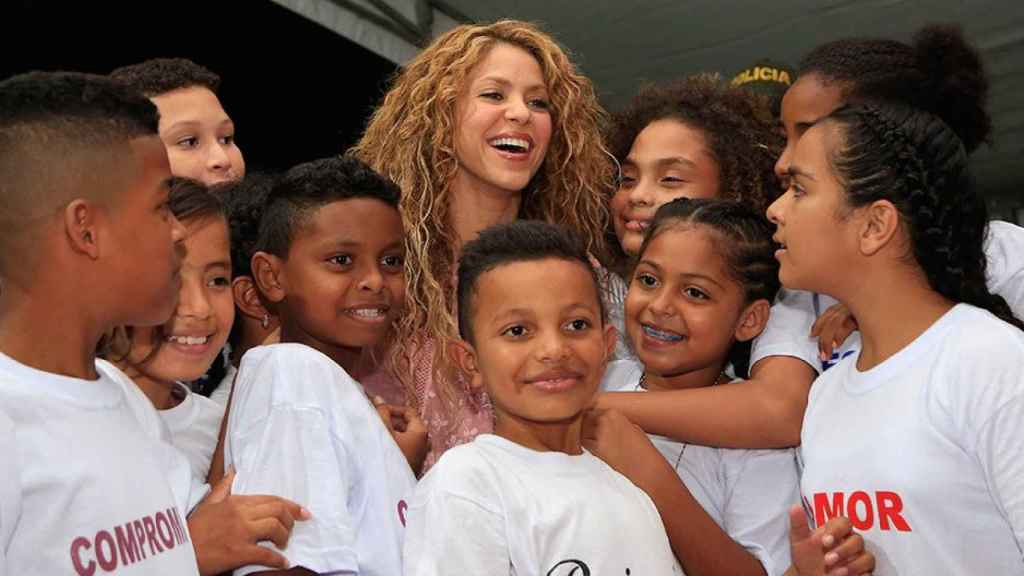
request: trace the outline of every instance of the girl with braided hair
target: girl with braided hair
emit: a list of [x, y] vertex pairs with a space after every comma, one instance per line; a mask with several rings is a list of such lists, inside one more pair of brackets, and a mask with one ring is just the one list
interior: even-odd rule
[[1024, 326], [1002, 298], [987, 288], [985, 244], [988, 220], [983, 200], [973, 191], [968, 173], [966, 147], [953, 130], [935, 114], [892, 103], [863, 103], [838, 110], [811, 125], [792, 149], [788, 191], [768, 209], [769, 218], [776, 223], [781, 282], [788, 288], [827, 294], [847, 305], [860, 323], [861, 349], [821, 375], [811, 391], [802, 429], [802, 497], [817, 524], [844, 512], [878, 558], [876, 574], [1019, 574], [1024, 566], [1024, 448], [1018, 436], [1024, 421]]
[[[738, 448], [770, 448], [798, 445], [808, 393], [816, 376], [841, 358], [854, 355], [861, 346], [856, 333], [839, 349], [822, 358], [817, 339], [809, 333], [819, 316], [847, 318], [844, 314], [825, 311], [837, 302], [829, 295], [782, 288], [764, 331], [753, 343], [750, 360], [750, 380], [729, 386], [641, 395], [631, 394], [602, 395], [599, 406], [619, 409], [647, 431], [698, 444]], [[782, 119], [788, 142], [775, 167], [776, 174], [785, 182], [794, 148], [810, 125], [846, 103], [874, 99], [894, 101], [935, 114], [961, 139], [968, 154], [988, 140], [992, 125], [984, 105], [988, 84], [979, 55], [966, 41], [958, 28], [947, 26], [924, 27], [910, 44], [881, 39], [845, 39], [818, 46], [800, 64], [798, 77], [782, 101]], [[1004, 297], [1018, 316], [1024, 315], [1024, 264], [1018, 255], [1024, 251], [1024, 229], [1004, 222], [991, 222], [985, 244], [988, 288]], [[822, 232], [823, 243], [830, 233], [827, 229]], [[834, 335], [823, 338], [829, 344]]]

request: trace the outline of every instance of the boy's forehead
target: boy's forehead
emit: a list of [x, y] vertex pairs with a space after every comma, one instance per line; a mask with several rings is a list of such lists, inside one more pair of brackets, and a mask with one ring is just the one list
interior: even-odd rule
[[573, 305], [580, 305], [599, 309], [598, 290], [592, 274], [582, 262], [553, 257], [541, 259], [503, 263], [482, 273], [476, 282], [474, 307], [477, 314], [485, 318], [513, 309], [527, 309], [536, 311]]
[[217, 95], [207, 88], [202, 86], [191, 86], [174, 90], [154, 96], [151, 99], [158, 108], [161, 116], [161, 124], [193, 120], [205, 115], [227, 116]]

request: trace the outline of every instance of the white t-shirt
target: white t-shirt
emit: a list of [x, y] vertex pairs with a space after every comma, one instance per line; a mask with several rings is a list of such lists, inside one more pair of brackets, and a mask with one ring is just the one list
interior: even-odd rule
[[575, 456], [559, 452], [538, 452], [491, 434], [482, 434], [472, 442], [448, 450], [421, 481], [409, 507], [404, 557], [407, 576], [497, 575], [580, 576], [584, 574], [603, 575], [666, 575], [682, 573], [673, 555], [658, 512], [646, 494], [599, 459], [586, 452]]
[[[762, 334], [755, 339], [752, 349], [750, 365], [769, 356], [791, 356], [802, 360], [820, 374], [842, 359], [856, 354], [861, 348], [859, 332], [854, 332], [833, 352], [832, 357], [824, 362], [820, 361], [817, 338], [810, 337], [810, 330], [819, 315], [838, 302], [829, 296], [807, 292], [781, 289], [772, 308], [768, 322]], [[1024, 228], [1001, 221], [990, 221], [986, 246], [988, 286], [992, 293], [1002, 296], [1018, 318], [1024, 318]]]
[[210, 395], [209, 398], [218, 404], [223, 408], [227, 406], [229, 399], [232, 386], [238, 370], [234, 365], [228, 363], [225, 375], [218, 386]]
[[[295, 524], [286, 549], [280, 551], [293, 566], [302, 566], [318, 573], [333, 572], [388, 576], [400, 574], [406, 503], [415, 486], [415, 475], [360, 385], [329, 357], [302, 344], [276, 344], [249, 349], [242, 360], [230, 411], [224, 451], [225, 466], [234, 465], [237, 473], [233, 486], [233, 494], [271, 494], [291, 499], [311, 511], [312, 519]], [[235, 573], [243, 574], [266, 569], [252, 565]]]
[[[649, 435], [653, 443], [672, 465], [689, 491], [716, 523], [735, 541], [758, 559], [769, 576], [784, 574], [790, 565], [788, 509], [800, 501], [795, 450], [747, 450], [715, 448], [678, 442], [662, 436]], [[617, 361], [609, 364], [601, 388], [611, 391], [644, 391], [639, 382], [643, 372], [643, 365], [630, 361]]]
[[5, 456], [0, 471], [0, 575], [57, 574], [199, 574], [185, 516], [201, 494], [193, 491], [188, 462], [166, 439], [166, 431], [155, 410], [130, 379], [109, 363], [97, 360], [98, 380], [90, 381], [38, 371], [0, 353], [0, 452]]
[[159, 412], [170, 433], [171, 443], [185, 455], [191, 465], [193, 478], [201, 484], [205, 483], [214, 451], [218, 440], [221, 421], [224, 413], [224, 407], [208, 398], [194, 393], [183, 383], [175, 383], [175, 393], [183, 398], [177, 406]]
[[981, 310], [964, 304], [954, 307], [908, 346], [869, 371], [857, 371], [855, 357], [846, 358], [822, 375], [812, 388], [802, 430], [802, 496], [818, 525], [837, 515], [847, 515], [877, 559], [875, 574], [920, 574], [993, 575], [1024, 574], [1024, 444], [1021, 440], [1024, 424], [1024, 333]]

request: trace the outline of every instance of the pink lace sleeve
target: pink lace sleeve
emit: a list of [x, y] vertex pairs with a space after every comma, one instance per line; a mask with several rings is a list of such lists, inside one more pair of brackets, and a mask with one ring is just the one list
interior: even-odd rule
[[413, 376], [420, 415], [427, 427], [431, 445], [423, 467], [424, 474], [448, 448], [471, 441], [479, 434], [493, 432], [493, 415], [491, 405], [486, 393], [472, 390], [465, 381], [460, 381], [455, 389], [459, 391], [456, 404], [452, 409], [446, 409], [445, 402], [438, 392], [433, 377], [434, 340], [430, 340], [413, 359]]

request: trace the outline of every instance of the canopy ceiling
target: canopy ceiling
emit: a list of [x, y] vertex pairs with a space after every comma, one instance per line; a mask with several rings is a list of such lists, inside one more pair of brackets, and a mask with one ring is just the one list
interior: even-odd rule
[[702, 71], [717, 71], [728, 77], [764, 57], [795, 65], [804, 54], [820, 43], [848, 36], [879, 36], [907, 40], [923, 25], [935, 22], [959, 22], [981, 51], [991, 79], [990, 107], [995, 123], [994, 146], [980, 150], [973, 159], [978, 180], [996, 212], [1005, 217], [1024, 205], [1024, 197], [1017, 192], [1024, 184], [1024, 14], [1020, 0], [776, 0], [770, 2], [722, 0], [276, 0], [400, 64], [406, 61], [433, 36], [461, 21], [489, 21], [501, 18], [514, 18], [538, 22], [574, 54], [575, 61], [594, 82], [606, 107], [613, 110], [623, 105], [641, 82], [667, 79]]

